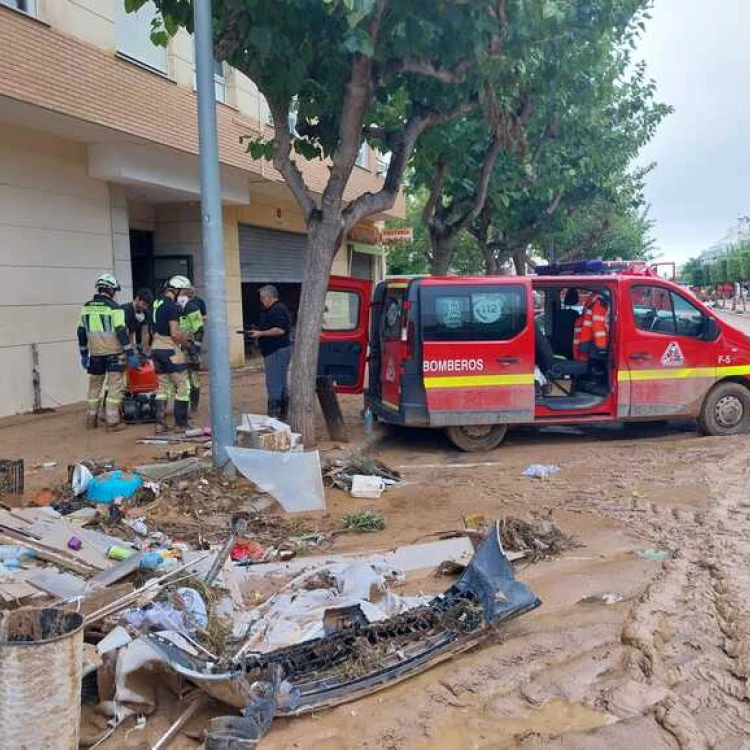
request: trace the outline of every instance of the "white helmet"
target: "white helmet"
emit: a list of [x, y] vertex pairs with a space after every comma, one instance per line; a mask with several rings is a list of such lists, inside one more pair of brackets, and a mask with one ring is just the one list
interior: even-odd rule
[[98, 278], [95, 285], [97, 290], [103, 289], [113, 291], [120, 291], [121, 288], [115, 276], [109, 273], [103, 273]]
[[191, 281], [187, 277], [180, 275], [176, 275], [171, 277], [166, 284], [166, 288], [170, 289], [181, 290], [188, 290], [193, 288]]

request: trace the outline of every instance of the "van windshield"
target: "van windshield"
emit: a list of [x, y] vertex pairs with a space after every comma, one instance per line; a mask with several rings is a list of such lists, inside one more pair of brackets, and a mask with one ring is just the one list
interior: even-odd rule
[[420, 292], [423, 339], [429, 341], [491, 341], [512, 339], [523, 331], [527, 324], [527, 307], [526, 288], [520, 285], [497, 286], [485, 285], [457, 286], [421, 287]]

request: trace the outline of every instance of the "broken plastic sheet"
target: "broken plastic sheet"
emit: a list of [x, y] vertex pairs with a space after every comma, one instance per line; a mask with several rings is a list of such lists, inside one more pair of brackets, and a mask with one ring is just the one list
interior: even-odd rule
[[[257, 611], [258, 616], [251, 628], [251, 634], [247, 648], [252, 651], [267, 652], [325, 636], [324, 619], [326, 612], [358, 606], [369, 623], [382, 621], [392, 616], [429, 602], [432, 597], [400, 597], [387, 589], [388, 581], [401, 576], [384, 561], [367, 562], [359, 560], [349, 563], [335, 563], [313, 573], [301, 576], [281, 592], [277, 594]], [[329, 587], [306, 589], [307, 583], [312, 577], [321, 578], [324, 573], [330, 578], [333, 584]]]
[[[251, 654], [248, 641], [232, 659], [226, 671], [217, 671], [215, 658], [197, 657], [154, 634], [145, 637], [177, 673], [189, 678], [210, 695], [237, 708], [245, 708], [250, 680], [255, 681], [263, 670], [270, 672], [283, 663], [284, 673], [280, 676], [290, 684], [295, 701], [288, 704], [278, 703], [276, 716], [297, 715], [335, 706], [362, 697], [421, 671], [430, 666], [472, 647], [494, 632], [496, 626], [536, 608], [541, 602], [529, 588], [514, 578], [513, 571], [500, 543], [499, 530], [496, 524], [458, 582], [443, 594], [431, 599], [427, 606], [443, 624], [440, 634], [422, 634], [423, 618], [413, 624], [399, 619], [390, 635], [403, 645], [405, 637], [410, 643], [408, 653], [394, 642], [393, 652], [381, 651], [375, 665], [364, 673], [343, 668], [346, 662], [361, 664], [360, 648], [382, 640], [385, 632], [382, 624], [360, 625], [357, 632], [341, 631], [332, 633], [310, 643], [299, 643], [280, 653]], [[318, 670], [310, 671], [311, 660], [319, 660], [334, 652], [340, 669], [322, 679]], [[466, 598], [481, 605], [483, 613], [479, 618], [463, 619], [467, 612], [462, 603]]]
[[319, 452], [278, 452], [244, 448], [228, 447], [227, 452], [230, 459], [241, 473], [261, 490], [273, 496], [281, 505], [286, 512], [306, 512], [325, 509], [325, 498], [321, 470]]

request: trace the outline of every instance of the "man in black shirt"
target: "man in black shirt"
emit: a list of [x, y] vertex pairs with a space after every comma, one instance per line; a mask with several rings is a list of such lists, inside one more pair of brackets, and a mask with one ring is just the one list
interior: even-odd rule
[[139, 354], [150, 354], [150, 320], [149, 311], [154, 298], [150, 289], [143, 288], [138, 290], [134, 297], [133, 301], [122, 306], [125, 316], [125, 322], [131, 342]]
[[259, 290], [260, 302], [263, 308], [258, 329], [250, 332], [250, 336], [257, 341], [264, 360], [268, 401], [268, 415], [285, 420], [288, 416], [289, 401], [288, 382], [288, 372], [291, 355], [291, 317], [288, 309], [279, 299], [278, 290], [273, 285], [266, 285]]

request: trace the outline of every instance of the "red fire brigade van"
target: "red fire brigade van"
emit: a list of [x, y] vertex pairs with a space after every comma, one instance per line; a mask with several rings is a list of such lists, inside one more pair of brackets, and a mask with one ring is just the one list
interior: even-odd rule
[[[444, 428], [453, 444], [466, 451], [490, 450], [501, 443], [510, 425], [662, 420], [672, 418], [696, 418], [701, 429], [709, 435], [734, 435], [750, 429], [750, 338], [719, 318], [688, 292], [644, 265], [589, 261], [541, 268], [534, 277], [439, 277], [391, 278], [377, 285], [371, 303], [369, 281], [332, 278], [321, 339], [320, 372], [331, 376], [341, 392], [365, 393], [365, 403], [381, 421], [399, 425]], [[583, 357], [574, 350], [576, 323], [594, 296], [604, 303], [608, 345]], [[370, 365], [368, 385], [364, 388], [366, 365]]]

